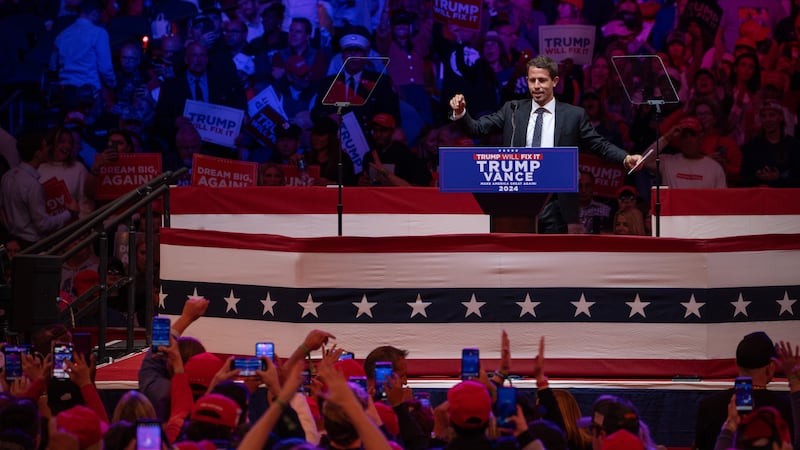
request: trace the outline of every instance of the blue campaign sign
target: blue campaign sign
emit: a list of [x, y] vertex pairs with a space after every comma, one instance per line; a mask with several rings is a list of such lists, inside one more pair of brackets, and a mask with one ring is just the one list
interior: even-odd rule
[[441, 192], [478, 192], [482, 193], [529, 192], [547, 193], [552, 192], [577, 192], [578, 174], [578, 147], [534, 148], [494, 147], [441, 147], [439, 151], [440, 160], [439, 171], [439, 184]]

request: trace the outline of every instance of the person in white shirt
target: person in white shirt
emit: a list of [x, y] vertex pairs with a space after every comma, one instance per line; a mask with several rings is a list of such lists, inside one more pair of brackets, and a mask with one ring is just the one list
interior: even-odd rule
[[[678, 149], [680, 153], [672, 154], [660, 153], [660, 171], [662, 178], [662, 184], [675, 189], [688, 189], [727, 188], [725, 173], [721, 165], [716, 161], [704, 155], [701, 148], [703, 126], [696, 117], [691, 116], [683, 119], [664, 136], [660, 137], [659, 148], [662, 152], [668, 145]], [[656, 169], [656, 157], [646, 159], [645, 166], [654, 173]], [[647, 149], [655, 147], [655, 143]]]

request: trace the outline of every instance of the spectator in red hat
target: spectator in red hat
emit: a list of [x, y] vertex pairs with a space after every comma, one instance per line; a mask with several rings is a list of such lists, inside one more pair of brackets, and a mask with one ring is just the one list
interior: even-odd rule
[[310, 114], [310, 111], [313, 106], [314, 98], [319, 89], [319, 81], [312, 79], [312, 69], [304, 58], [298, 55], [292, 55], [285, 61], [285, 76], [277, 80], [273, 83], [273, 87], [290, 123], [299, 125], [299, 114]]
[[410, 150], [406, 145], [392, 138], [397, 124], [395, 117], [387, 113], [379, 113], [371, 119], [371, 151], [364, 155], [362, 177], [368, 177], [372, 185], [395, 186], [428, 186], [430, 182], [430, 174], [426, 169], [424, 165]]
[[235, 447], [240, 437], [234, 432], [237, 428], [242, 411], [235, 401], [221, 394], [206, 394], [196, 401], [183, 435], [183, 440], [199, 441], [205, 439], [217, 442], [226, 443]]
[[79, 446], [81, 450], [100, 450], [103, 436], [108, 427], [107, 423], [103, 422], [92, 409], [79, 405], [64, 411], [55, 416], [56, 426], [57, 429], [71, 434], [78, 438]]
[[[727, 188], [725, 174], [720, 164], [703, 154], [701, 146], [701, 139], [703, 127], [700, 121], [694, 116], [686, 116], [665, 135], [661, 137], [659, 145], [661, 162], [660, 167], [662, 183], [672, 188]], [[656, 170], [656, 157], [650, 157], [644, 162], [647, 168], [652, 171]], [[665, 153], [667, 144], [680, 152], [675, 154]], [[655, 148], [655, 142], [648, 149]]]

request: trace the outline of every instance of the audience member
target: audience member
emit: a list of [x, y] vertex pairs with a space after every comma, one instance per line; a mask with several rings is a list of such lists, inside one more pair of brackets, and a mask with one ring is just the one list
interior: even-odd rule
[[741, 181], [744, 186], [795, 187], [800, 186], [800, 144], [794, 137], [785, 135], [784, 130], [784, 118], [782, 105], [774, 101], [766, 101], [761, 107], [759, 113], [762, 130], [760, 135], [755, 136], [742, 147], [743, 158], [741, 169]]
[[372, 118], [372, 150], [364, 155], [362, 177], [368, 177], [373, 185], [404, 186], [412, 185], [421, 186], [428, 186], [430, 182], [430, 175], [417, 157], [413, 155], [406, 145], [392, 138], [393, 133], [397, 125], [395, 118], [385, 113], [380, 113]]
[[634, 208], [621, 209], [614, 214], [613, 232], [617, 235], [645, 235], [645, 225], [642, 213], [639, 209], [634, 207]]
[[594, 199], [595, 176], [589, 171], [581, 169], [578, 182], [579, 210], [579, 221], [584, 226], [585, 233], [596, 234], [606, 231], [610, 228], [609, 224], [611, 209], [608, 205]]

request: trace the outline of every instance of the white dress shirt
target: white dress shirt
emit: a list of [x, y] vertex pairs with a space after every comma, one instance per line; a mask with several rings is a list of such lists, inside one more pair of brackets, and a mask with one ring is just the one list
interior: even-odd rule
[[[542, 125], [541, 148], [547, 148], [554, 147], [555, 125], [555, 112], [556, 102], [554, 98], [546, 104], [541, 106], [545, 108], [547, 112], [542, 113]], [[531, 99], [532, 104], [532, 108], [526, 132], [526, 139], [525, 143], [526, 147], [531, 147], [532, 145], [535, 122], [537, 117], [536, 110], [541, 107]]]

